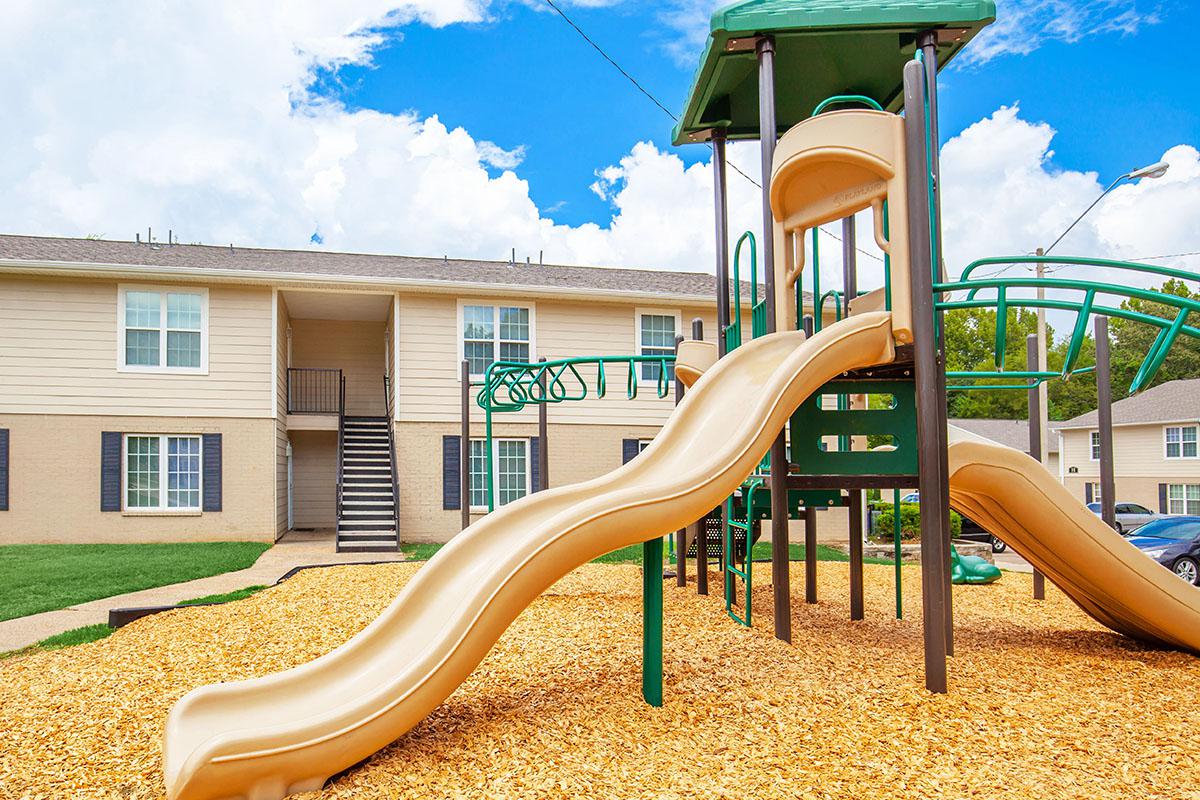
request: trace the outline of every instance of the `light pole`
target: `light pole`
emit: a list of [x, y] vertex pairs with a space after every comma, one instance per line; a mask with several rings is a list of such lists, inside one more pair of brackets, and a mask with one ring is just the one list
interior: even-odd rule
[[[1160, 161], [1153, 164], [1125, 173], [1114, 180], [1054, 241], [1050, 246], [1044, 249], [1039, 247], [1035, 253], [1039, 256], [1044, 256], [1062, 241], [1069, 232], [1119, 184], [1126, 180], [1133, 181], [1145, 178], [1155, 179], [1163, 176], [1169, 168], [1169, 162]], [[1048, 384], [1043, 380], [1038, 386], [1041, 445], [1042, 461], [1046, 459], [1048, 432]], [[1047, 368], [1047, 342], [1045, 308], [1039, 305], [1037, 312], [1038, 371], [1044, 372]], [[1038, 279], [1045, 278], [1045, 264], [1040, 262], [1036, 264], [1036, 275]], [[1040, 284], [1037, 289], [1038, 300], [1045, 300], [1045, 289]]]

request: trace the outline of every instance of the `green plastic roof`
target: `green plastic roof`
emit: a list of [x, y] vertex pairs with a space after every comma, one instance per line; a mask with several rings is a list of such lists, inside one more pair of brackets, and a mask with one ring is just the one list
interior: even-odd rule
[[706, 129], [725, 127], [728, 138], [759, 139], [757, 70], [754, 49], [729, 52], [728, 47], [763, 33], [775, 37], [777, 135], [809, 116], [820, 101], [834, 95], [861, 94], [875, 99], [891, 111], [902, 106], [902, 72], [904, 63], [914, 56], [916, 34], [926, 30], [940, 28], [939, 65], [946, 64], [984, 27], [995, 19], [995, 3], [991, 0], [741, 0], [717, 10], [711, 18], [711, 32], [681, 118], [672, 135], [675, 145], [705, 139]]

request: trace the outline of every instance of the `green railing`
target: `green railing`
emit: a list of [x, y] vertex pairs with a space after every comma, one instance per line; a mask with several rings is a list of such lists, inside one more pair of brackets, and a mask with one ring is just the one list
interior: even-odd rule
[[766, 299], [758, 300], [759, 291], [756, 238], [751, 231], [746, 231], [739, 238], [735, 246], [733, 257], [733, 281], [734, 287], [733, 320], [724, 330], [726, 352], [731, 352], [742, 344], [742, 286], [740, 269], [742, 248], [744, 244], [749, 244], [751, 311], [751, 335], [753, 339], [766, 334]]
[[[723, 530], [723, 542], [725, 573], [725, 605], [727, 613], [733, 620], [747, 627], [751, 626], [752, 567], [753, 531], [754, 524], [753, 514], [755, 495], [764, 485], [764, 478], [752, 477], [741, 486], [745, 501], [746, 517], [744, 522], [733, 518], [734, 508], [734, 499], [731, 495], [726, 501]], [[739, 617], [733, 607], [733, 601], [735, 582], [739, 577], [743, 582], [743, 602], [744, 616]], [[745, 534], [745, 547], [742, 555], [743, 559], [739, 568], [733, 530], [743, 530]]]
[[[1061, 267], [1084, 267], [1108, 269], [1200, 282], [1200, 274], [1174, 268], [1127, 262], [1079, 257], [1016, 256], [979, 259], [967, 266], [957, 281], [935, 282], [936, 308], [945, 311], [972, 308], [995, 308], [997, 316], [993, 358], [994, 370], [969, 372], [947, 372], [948, 379], [963, 380], [1009, 379], [1021, 382], [1005, 386], [987, 385], [956, 385], [950, 388], [1028, 388], [1047, 379], [1064, 378], [1094, 369], [1076, 367], [1087, 333], [1088, 321], [1094, 314], [1156, 326], [1159, 332], [1144, 358], [1128, 390], [1132, 395], [1150, 384], [1161, 367], [1171, 347], [1180, 334], [1200, 338], [1200, 329], [1187, 324], [1189, 315], [1200, 312], [1200, 301], [1133, 286], [1089, 280], [1050, 278], [989, 276], [975, 279], [971, 274], [981, 267], [1051, 264]], [[1057, 371], [1005, 370], [1005, 352], [1007, 348], [1007, 310], [1013, 307], [1053, 309], [1074, 312], [1076, 316], [1062, 370]], [[1145, 300], [1174, 309], [1174, 316], [1164, 317], [1097, 302], [1106, 296]], [[1027, 296], [1027, 292], [1038, 289], [1076, 296], [1043, 297]], [[949, 296], [956, 292], [966, 292], [965, 297], [956, 300]]]
[[[625, 399], [636, 399], [641, 389], [651, 388], [657, 398], [666, 398], [673, 387], [673, 367], [676, 357], [672, 354], [650, 356], [585, 356], [537, 362], [496, 361], [489, 365], [475, 402], [485, 413], [486, 447], [486, 476], [489, 513], [495, 508], [492, 456], [493, 440], [493, 414], [520, 411], [529, 405], [582, 401], [589, 397], [604, 398], [607, 393], [607, 378], [613, 370], [625, 373]], [[645, 378], [640, 375], [644, 365], [654, 366], [653, 377]]]

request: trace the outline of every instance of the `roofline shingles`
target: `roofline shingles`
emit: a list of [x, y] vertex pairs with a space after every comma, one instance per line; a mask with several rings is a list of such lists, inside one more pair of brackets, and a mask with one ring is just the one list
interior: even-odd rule
[[256, 275], [289, 274], [338, 279], [451, 282], [546, 289], [567, 288], [624, 294], [657, 294], [667, 297], [706, 298], [715, 294], [715, 280], [713, 274], [609, 267], [575, 266], [375, 254], [178, 244], [170, 245], [62, 237], [46, 237], [0, 234], [0, 260], [74, 264], [98, 264], [144, 268], [238, 271]]

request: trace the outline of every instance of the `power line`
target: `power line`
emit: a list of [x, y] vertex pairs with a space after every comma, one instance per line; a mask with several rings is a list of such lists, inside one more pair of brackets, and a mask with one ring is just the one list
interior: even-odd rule
[[[603, 58], [624, 77], [642, 94], [675, 122], [679, 122], [679, 118], [661, 102], [631, 74], [627, 71], [577, 24], [552, 0], [544, 0], [548, 6]], [[734, 163], [727, 159], [726, 164], [735, 172], [740, 175], [758, 189], [762, 190], [762, 185], [743, 171]], [[884, 260], [879, 256], [856, 245], [855, 249], [862, 254], [881, 262]], [[818, 227], [819, 230], [837, 241], [842, 242], [842, 238], [823, 228]], [[709, 150], [713, 151], [712, 143], [705, 143]]]
[[1196, 256], [1200, 255], [1200, 251], [1193, 251], [1191, 252], [1186, 252], [1162, 255], [1150, 256], [1141, 256], [1131, 259], [1131, 261], [1147, 261]]

